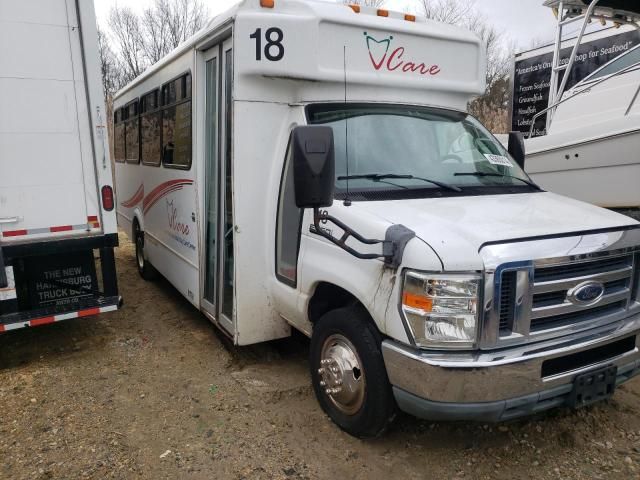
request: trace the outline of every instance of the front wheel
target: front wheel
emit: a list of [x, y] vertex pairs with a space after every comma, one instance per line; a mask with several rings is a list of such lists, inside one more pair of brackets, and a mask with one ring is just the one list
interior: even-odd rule
[[322, 408], [339, 427], [351, 435], [361, 438], [377, 437], [385, 431], [396, 415], [396, 406], [386, 372], [381, 351], [381, 337], [364, 309], [356, 307], [347, 307], [328, 312], [315, 325], [311, 341], [310, 356], [310, 364], [313, 387], [317, 398]]

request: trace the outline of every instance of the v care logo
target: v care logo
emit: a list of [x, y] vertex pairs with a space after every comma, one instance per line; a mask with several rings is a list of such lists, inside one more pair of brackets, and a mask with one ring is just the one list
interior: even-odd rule
[[391, 72], [397, 71], [402, 73], [434, 76], [439, 74], [442, 71], [438, 65], [428, 65], [423, 62], [418, 63], [411, 59], [405, 57], [405, 47], [400, 46], [394, 49], [391, 48], [394, 37], [390, 36], [384, 39], [379, 40], [364, 32], [371, 62], [376, 71], [385, 70]]

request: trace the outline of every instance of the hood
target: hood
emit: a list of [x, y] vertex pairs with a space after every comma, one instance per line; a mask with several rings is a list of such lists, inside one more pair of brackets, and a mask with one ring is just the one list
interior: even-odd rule
[[416, 232], [417, 236], [432, 247], [442, 260], [445, 270], [460, 271], [484, 268], [478, 253], [484, 244], [541, 236], [564, 234], [637, 225], [636, 221], [623, 215], [569, 198], [546, 192], [539, 193], [462, 197], [353, 203], [353, 207], [393, 224], [402, 224]]

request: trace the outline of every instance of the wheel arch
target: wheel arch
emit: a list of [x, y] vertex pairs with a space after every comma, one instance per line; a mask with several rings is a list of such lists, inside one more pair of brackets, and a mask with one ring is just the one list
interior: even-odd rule
[[312, 326], [327, 312], [341, 308], [348, 307], [360, 307], [365, 311], [372, 325], [374, 325], [379, 333], [379, 329], [372, 314], [364, 303], [357, 296], [347, 289], [329, 281], [318, 281], [309, 300], [307, 308], [307, 317]]
[[133, 217], [131, 225], [132, 230], [131, 231], [131, 239], [135, 241], [135, 235], [136, 225], [138, 225], [140, 231], [143, 232], [145, 231], [143, 218], [140, 211], [139, 213], [136, 208], [136, 211], [134, 211]]

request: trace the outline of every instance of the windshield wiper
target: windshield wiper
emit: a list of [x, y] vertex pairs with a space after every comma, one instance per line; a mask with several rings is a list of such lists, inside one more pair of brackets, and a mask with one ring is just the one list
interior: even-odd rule
[[528, 185], [541, 191], [543, 190], [541, 187], [532, 181], [522, 178], [515, 176], [504, 174], [497, 173], [479, 172], [459, 173], [454, 173], [454, 176], [471, 176], [484, 178], [485, 177], [494, 177], [515, 179], [520, 181]]
[[412, 175], [392, 174], [364, 174], [362, 175], [358, 175], [342, 176], [338, 177], [338, 180], [351, 180], [366, 179], [374, 181], [380, 181], [388, 179], [399, 179], [418, 180], [430, 183], [442, 188], [457, 192], [462, 192], [462, 189], [456, 186], [430, 179], [420, 177], [416, 177]]

